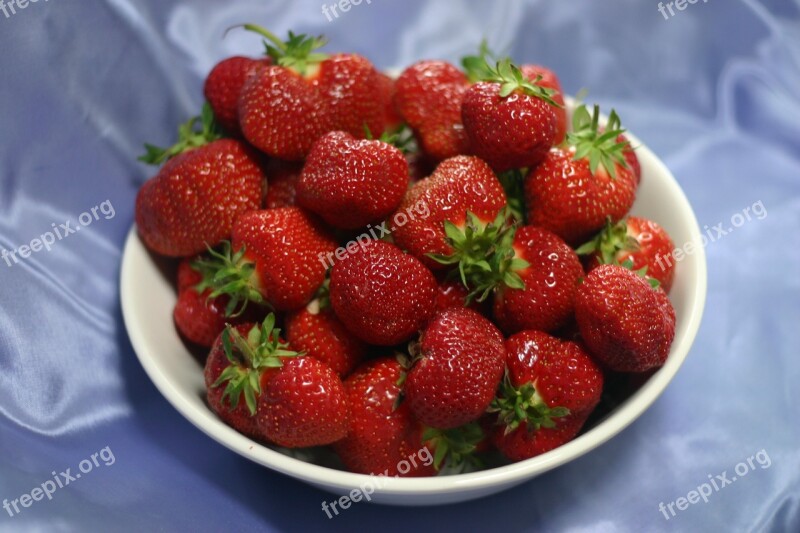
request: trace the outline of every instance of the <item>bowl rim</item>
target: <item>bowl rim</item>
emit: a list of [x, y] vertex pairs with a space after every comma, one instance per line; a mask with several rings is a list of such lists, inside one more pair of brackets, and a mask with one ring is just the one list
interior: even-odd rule
[[[702, 320], [707, 291], [707, 266], [704, 246], [697, 247], [693, 256], [695, 260], [687, 263], [694, 266], [695, 287], [689, 298], [689, 315], [684, 317], [687, 325], [684, 335], [674, 343], [666, 363], [640, 388], [594, 427], [570, 442], [544, 454], [525, 460], [485, 470], [455, 475], [420, 478], [380, 477], [380, 483], [374, 481], [379, 476], [353, 473], [311, 463], [288, 456], [240, 434], [225, 424], [209, 408], [201, 409], [170, 381], [158, 363], [158, 358], [151, 355], [133, 306], [130, 291], [134, 290], [135, 270], [134, 263], [141, 253], [148, 254], [134, 224], [129, 231], [124, 248], [120, 276], [121, 305], [124, 323], [136, 355], [152, 382], [169, 403], [201, 431], [227, 448], [270, 469], [317, 486], [343, 493], [368, 485], [375, 487], [375, 494], [425, 496], [488, 489], [498, 486], [511, 486], [553, 469], [585, 454], [610, 440], [642, 415], [664, 391], [687, 357]], [[678, 182], [663, 162], [633, 134], [626, 132], [626, 136], [637, 147], [637, 152], [646, 154], [655, 171], [664, 175], [672, 194], [682, 202], [682, 213], [692, 218], [687, 221], [693, 242], [700, 242], [700, 228], [693, 210]], [[575, 104], [568, 98], [568, 107]]]

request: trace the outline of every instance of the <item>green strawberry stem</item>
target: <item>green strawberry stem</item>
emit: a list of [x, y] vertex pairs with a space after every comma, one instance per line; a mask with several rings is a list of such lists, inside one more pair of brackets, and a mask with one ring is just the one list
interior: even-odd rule
[[639, 242], [634, 238], [627, 235], [627, 223], [624, 219], [615, 224], [612, 222], [611, 217], [607, 217], [606, 224], [604, 228], [592, 239], [576, 249], [577, 255], [589, 255], [597, 253], [598, 260], [602, 264], [619, 264], [617, 258], [617, 254], [622, 251], [628, 251], [633, 252], [639, 250]]
[[149, 144], [145, 144], [146, 153], [137, 160], [150, 164], [159, 165], [172, 158], [187, 151], [207, 144], [223, 137], [215, 120], [213, 112], [209, 104], [205, 102], [200, 116], [192, 118], [185, 123], [179, 126], [177, 143], [170, 147], [162, 148]]
[[226, 383], [222, 398], [228, 400], [231, 410], [236, 409], [243, 394], [251, 416], [255, 415], [257, 398], [261, 393], [260, 378], [265, 369], [282, 367], [282, 358], [302, 356], [303, 354], [289, 349], [288, 345], [280, 339], [280, 329], [275, 328], [275, 315], [270, 313], [260, 327], [256, 324], [244, 338], [239, 331], [228, 324], [222, 334], [222, 341], [224, 353], [231, 364], [222, 373], [211, 387], [218, 387]]
[[504, 284], [509, 287], [520, 289], [524, 288], [524, 283], [516, 272], [530, 266], [527, 262], [519, 258], [514, 257], [513, 240], [517, 224], [510, 222], [510, 211], [507, 207], [500, 211], [493, 222], [484, 225], [473, 213], [468, 212], [465, 226], [461, 229], [449, 221], [443, 222], [447, 242], [455, 250], [451, 255], [435, 254], [428, 254], [429, 257], [442, 264], [455, 267], [451, 272], [451, 277], [458, 276], [466, 288], [470, 290], [466, 303], [476, 300], [480, 302], [484, 301], [494, 289]]
[[472, 422], [454, 429], [444, 430], [433, 428], [425, 428], [422, 437], [423, 444], [433, 449], [434, 457], [433, 463], [436, 470], [440, 470], [445, 463], [448, 469], [454, 472], [462, 472], [467, 466], [480, 467], [482, 462], [475, 455], [476, 447], [484, 438], [484, 433], [478, 422]]
[[270, 31], [260, 26], [252, 24], [244, 24], [240, 27], [258, 34], [265, 38], [264, 44], [266, 49], [266, 53], [276, 64], [290, 69], [303, 76], [310, 74], [313, 67], [327, 59], [328, 55], [315, 51], [326, 44], [326, 40], [322, 37], [310, 37], [304, 34], [297, 35], [290, 31], [287, 40], [283, 41]]
[[207, 289], [212, 290], [209, 295], [211, 299], [224, 295], [228, 296], [229, 300], [226, 306], [225, 313], [227, 317], [235, 317], [241, 315], [246, 309], [249, 303], [268, 305], [259, 289], [255, 272], [255, 264], [245, 258], [246, 247], [243, 247], [234, 253], [230, 241], [222, 241], [220, 251], [209, 248], [209, 257], [191, 262], [192, 268], [202, 274], [203, 279], [195, 288], [201, 293]]
[[533, 384], [529, 382], [519, 387], [514, 387], [511, 383], [507, 372], [498, 392], [498, 396], [494, 399], [487, 412], [492, 413], [498, 413], [498, 424], [505, 425], [504, 435], [514, 431], [524, 422], [527, 426], [528, 431], [535, 431], [542, 427], [551, 428], [556, 425], [553, 419], [569, 415], [570, 411], [564, 407], [549, 407], [537, 392]]
[[567, 133], [566, 144], [575, 148], [574, 160], [588, 160], [593, 175], [601, 165], [612, 179], [616, 178], [616, 170], [617, 164], [625, 169], [629, 168], [623, 153], [631, 146], [628, 141], [620, 142], [616, 139], [626, 131], [621, 126], [621, 121], [615, 110], [612, 110], [605, 128], [601, 128], [599, 124], [599, 106], [595, 105], [591, 115], [585, 105], [580, 105], [573, 114], [573, 131]]

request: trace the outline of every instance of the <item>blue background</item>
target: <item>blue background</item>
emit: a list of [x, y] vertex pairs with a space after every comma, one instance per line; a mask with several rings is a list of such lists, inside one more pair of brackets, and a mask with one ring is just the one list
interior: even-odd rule
[[[209, 531], [234, 530], [484, 530], [502, 525], [510, 531], [800, 531], [799, 303], [800, 287], [800, 11], [797, 1], [703, 0], [665, 21], [653, 0], [448, 1], [371, 0], [329, 22], [321, 12], [323, 0], [291, 1], [41, 0], [7, 18], [0, 13], [0, 247], [11, 250], [108, 199], [117, 213], [11, 267], [0, 261], [0, 498], [15, 498], [108, 445], [117, 459], [11, 518], [0, 508], [0, 530]], [[674, 172], [696, 210], [701, 225], [713, 226], [761, 200], [769, 214], [708, 245], [709, 289], [704, 321], [688, 360], [664, 395], [630, 428], [589, 455], [503, 494], [467, 504], [411, 510], [358, 504], [330, 521], [319, 507], [332, 496], [261, 468], [216, 444], [182, 418], [157, 392], [135, 358], [120, 315], [118, 278], [123, 240], [131, 225], [136, 189], [153, 171], [134, 161], [145, 141], [163, 144], [173, 139], [176, 124], [196, 113], [202, 103], [202, 78], [217, 60], [234, 53], [258, 54], [258, 38], [238, 31], [221, 40], [224, 28], [245, 21], [259, 22], [282, 34], [289, 29], [328, 35], [331, 49], [367, 54], [380, 68], [402, 67], [422, 57], [454, 60], [473, 51], [482, 36], [521, 62], [538, 62], [555, 68], [569, 94], [588, 86], [592, 100], [618, 109], [627, 126], [660, 155]], [[760, 468], [667, 521], [657, 509], [699, 485], [763, 449], [772, 466]]]

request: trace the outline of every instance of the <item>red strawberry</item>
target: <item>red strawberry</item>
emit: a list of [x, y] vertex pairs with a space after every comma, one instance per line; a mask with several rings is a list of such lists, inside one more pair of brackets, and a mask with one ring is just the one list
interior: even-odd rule
[[395, 80], [385, 74], [379, 73], [380, 79], [379, 84], [381, 97], [384, 107], [384, 120], [385, 126], [384, 131], [393, 131], [401, 127], [403, 120], [395, 108], [394, 104], [395, 86]]
[[[260, 327], [256, 324], [246, 324], [236, 328], [228, 327], [219, 338], [228, 364], [221, 363], [218, 354], [210, 356], [205, 370], [210, 404], [219, 413], [235, 413], [237, 422], [249, 416], [248, 425], [255, 419], [257, 435], [283, 447], [307, 447], [329, 444], [345, 436], [349, 423], [349, 416], [343, 384], [336, 374], [324, 363], [309, 357], [301, 357], [280, 338], [280, 330], [274, 328], [275, 318], [271, 313]], [[221, 414], [226, 423], [231, 418]], [[223, 370], [216, 376], [218, 367]]]
[[334, 313], [326, 298], [317, 298], [303, 309], [290, 313], [286, 318], [286, 335], [288, 340], [295, 348], [304, 352], [309, 356], [324, 362], [342, 377], [348, 375], [365, 356], [367, 351], [367, 345], [347, 330]]
[[202, 293], [193, 288], [180, 291], [173, 313], [174, 322], [179, 332], [188, 340], [200, 346], [210, 347], [216, 338], [224, 329], [228, 321], [225, 312], [227, 302], [224, 297], [208, 299], [211, 291], [207, 290]]
[[325, 256], [336, 250], [336, 243], [315, 220], [297, 207], [290, 207], [248, 212], [238, 218], [232, 232], [232, 246], [227, 242], [221, 252], [212, 252], [212, 260], [198, 262], [207, 286], [213, 289], [213, 296], [226, 294], [231, 298], [230, 309], [241, 309], [251, 301], [257, 303], [265, 302], [277, 310], [294, 310], [305, 306], [312, 298], [324, 281], [326, 271]]
[[381, 241], [367, 241], [349, 250], [332, 268], [330, 283], [330, 299], [336, 315], [351, 332], [368, 343], [387, 346], [397, 344], [407, 340], [425, 324], [433, 311], [437, 287], [435, 278], [425, 266], [413, 257], [405, 254], [394, 245]]
[[239, 118], [242, 131], [246, 139], [255, 146], [272, 157], [295, 161], [304, 159], [317, 139], [329, 131], [344, 130], [356, 136], [363, 136], [365, 123], [376, 136], [383, 132], [385, 111], [380, 75], [365, 58], [351, 54], [341, 54], [330, 57], [315, 51], [324, 44], [323, 39], [291, 34], [285, 43], [266, 30], [252, 25], [245, 25], [246, 29], [254, 31], [265, 37], [274, 66], [264, 68], [246, 81], [239, 98]]
[[[423, 426], [413, 418], [407, 404], [399, 401], [401, 390], [399, 385], [405, 373], [398, 361], [392, 357], [383, 357], [367, 363], [359, 368], [344, 383], [351, 415], [349, 431], [346, 437], [332, 446], [348, 470], [359, 473], [376, 475], [417, 477], [435, 475], [432, 451], [422, 444]], [[404, 461], [409, 464], [410, 469], [399, 465]], [[414, 465], [408, 461], [412, 457], [416, 460]], [[399, 466], [406, 472], [398, 471]]]
[[346, 437], [349, 425], [349, 412], [344, 387], [338, 375], [329, 367], [320, 361], [310, 357], [289, 358], [277, 371], [266, 371], [263, 391], [258, 400], [257, 420], [260, 429], [269, 440], [280, 446], [296, 448], [327, 445]]
[[637, 155], [626, 136], [621, 134], [617, 137], [616, 142], [618, 143], [627, 144], [628, 148], [623, 151], [623, 155], [628, 166], [633, 173], [635, 184], [638, 186], [641, 180], [641, 166]]
[[[448, 243], [444, 222], [449, 221], [456, 229], [465, 230], [469, 224], [467, 213], [472, 213], [476, 226], [484, 226], [494, 221], [506, 204], [506, 198], [502, 186], [495, 175], [486, 163], [476, 157], [458, 156], [442, 162], [430, 177], [417, 182], [407, 193], [392, 220], [395, 226], [393, 234], [396, 243], [432, 269], [444, 269], [444, 265], [431, 258], [428, 254], [452, 255], [456, 250]], [[419, 216], [407, 218], [406, 224], [400, 224], [399, 215], [413, 210]]]
[[564, 416], [556, 419], [553, 427], [542, 427], [535, 431], [528, 431], [526, 427], [520, 427], [507, 434], [502, 426], [496, 426], [491, 434], [492, 444], [505, 456], [513, 461], [521, 461], [545, 453], [563, 445], [574, 439], [580, 431], [586, 420], [585, 417]]
[[[501, 394], [492, 412], [500, 412], [500, 421], [512, 426], [511, 430], [522, 424], [526, 424], [533, 430], [550, 424], [546, 421], [554, 417], [553, 412], [557, 407], [573, 416], [588, 416], [600, 401], [603, 388], [603, 375], [601, 369], [578, 343], [558, 339], [541, 331], [525, 330], [506, 339], [508, 381], [501, 390]], [[517, 415], [523, 411], [527, 416], [521, 420]]]
[[415, 132], [424, 152], [437, 159], [445, 159], [469, 152], [466, 135], [461, 122], [461, 107], [464, 94], [469, 87], [469, 83], [465, 74], [452, 65], [443, 61], [421, 61], [407, 68], [396, 81], [394, 101], [395, 107], [403, 119]]
[[643, 372], [662, 365], [666, 361], [675, 332], [675, 312], [666, 294], [660, 287], [653, 288], [643, 277], [632, 271], [618, 265], [601, 265], [590, 272], [579, 287], [576, 302], [576, 317], [581, 334], [592, 355], [615, 372]]
[[270, 66], [262, 69], [248, 80], [243, 88], [239, 101], [239, 119], [243, 134], [248, 141], [260, 150], [271, 156], [286, 160], [296, 161], [304, 159], [316, 140], [327, 132], [335, 128], [325, 101], [319, 90], [293, 71], [279, 66]]
[[354, 229], [383, 220], [398, 207], [408, 187], [409, 179], [408, 164], [402, 152], [394, 146], [380, 140], [359, 140], [347, 133], [339, 131], [329, 133], [320, 138], [310, 152], [297, 185], [297, 200], [299, 205], [316, 213], [331, 225], [345, 229]]
[[521, 73], [529, 80], [542, 87], [554, 90], [552, 98], [560, 107], [552, 107], [552, 111], [555, 113], [557, 121], [556, 126], [556, 133], [554, 139], [554, 145], [560, 144], [564, 141], [568, 124], [567, 120], [566, 106], [563, 95], [563, 91], [559, 80], [556, 74], [551, 70], [545, 67], [538, 65], [528, 64], [520, 66]]
[[462, 121], [473, 153], [483, 159], [496, 171], [500, 172], [512, 169], [536, 167], [544, 158], [555, 141], [558, 123], [554, 109], [560, 109], [553, 98], [555, 91], [526, 79], [517, 67], [505, 60], [498, 63], [496, 68], [488, 70], [484, 81], [475, 84], [465, 93], [462, 108]]
[[526, 177], [524, 183], [525, 200], [528, 211], [528, 222], [554, 232], [572, 245], [583, 243], [601, 229], [609, 216], [616, 222], [625, 216], [633, 204], [636, 188], [632, 172], [626, 165], [623, 153], [628, 145], [618, 144], [615, 140], [622, 130], [616, 113], [612, 111], [606, 133], [601, 133], [598, 125], [599, 111], [596, 106], [592, 117], [582, 105], [574, 114], [574, 131], [568, 134], [569, 149], [553, 148], [543, 162]]
[[674, 263], [663, 259], [670, 257], [674, 250], [674, 244], [665, 230], [657, 223], [641, 217], [630, 216], [614, 225], [609, 221], [604, 229], [596, 237], [579, 248], [577, 252], [582, 255], [589, 255], [589, 269], [594, 268], [601, 264], [623, 264], [630, 260], [629, 268], [637, 271], [646, 268], [646, 275], [659, 281], [664, 291], [668, 293], [671, 287], [674, 275]]
[[270, 65], [271, 61], [267, 58], [256, 59], [240, 56], [234, 56], [223, 60], [213, 68], [206, 79], [204, 87], [204, 96], [209, 103], [219, 124], [228, 132], [235, 135], [241, 135], [238, 119], [238, 101], [242, 88], [249, 77], [255, 74], [260, 68]]
[[[219, 334], [214, 342], [205, 364], [204, 376], [209, 406], [226, 424], [248, 437], [260, 440], [267, 440], [265, 436], [258, 426], [254, 415], [256, 404], [255, 394], [246, 402], [242, 396], [244, 392], [244, 379], [253, 371], [248, 362], [232, 346], [231, 338], [234, 330], [241, 337], [247, 337], [251, 330], [258, 332], [258, 324], [246, 323], [225, 330]], [[256, 373], [256, 380], [260, 379], [260, 375]], [[222, 338], [227, 335], [228, 341]], [[234, 383], [222, 387], [226, 383]]]
[[208, 259], [204, 256], [198, 256], [193, 260], [185, 259], [180, 262], [178, 269], [178, 298], [173, 312], [173, 316], [177, 329], [186, 339], [199, 346], [209, 348], [224, 329], [227, 324], [237, 325], [246, 322], [254, 322], [263, 319], [263, 308], [254, 306], [249, 308], [242, 314], [235, 316], [228, 316], [230, 310], [228, 297], [224, 295], [216, 297], [211, 296], [212, 290], [203, 286], [203, 275], [191, 266], [196, 262]]
[[465, 307], [469, 293], [461, 282], [453, 280], [446, 280], [438, 285], [438, 290], [435, 305], [436, 311], [441, 311], [453, 307]]
[[416, 350], [414, 366], [409, 370], [405, 384], [405, 399], [416, 418], [426, 425], [441, 429], [455, 428], [476, 420], [481, 416], [491, 402], [502, 377], [505, 355], [502, 335], [492, 323], [473, 310], [465, 308], [450, 308], [437, 313], [422, 333]]
[[229, 139], [219, 139], [213, 128], [213, 117], [207, 106], [202, 113], [203, 133], [196, 133], [192, 130], [200, 119], [196, 118], [181, 127], [181, 138], [178, 144], [166, 150], [147, 145], [148, 154], [140, 159], [147, 162], [157, 164], [167, 160], [157, 175], [144, 184], [137, 195], [135, 217], [139, 233], [146, 245], [159, 254], [174, 257], [188, 256], [199, 253], [229, 237], [234, 221], [240, 214], [260, 207], [265, 180], [257, 155], [241, 142]]
[[583, 269], [575, 252], [560, 238], [547, 230], [531, 226], [524, 226], [516, 231], [513, 247], [515, 257], [525, 261], [527, 265], [514, 270], [524, 284], [524, 288], [513, 288], [503, 284], [499, 285], [495, 293], [494, 304], [494, 316], [499, 326], [508, 334], [527, 329], [535, 329], [548, 332], [556, 330], [566, 324], [573, 314], [578, 282], [583, 275]]
[[493, 443], [509, 459], [519, 461], [547, 452], [567, 442], [576, 436], [583, 424], [601, 400], [604, 380], [601, 369], [578, 344], [558, 339], [542, 332], [527, 330], [514, 335], [506, 341], [506, 379], [489, 411], [497, 414], [497, 424], [491, 434]]
[[366, 58], [355, 54], [336, 54], [321, 62], [318, 73], [312, 80], [324, 97], [333, 121], [334, 129], [344, 131], [362, 139], [365, 134], [365, 126], [373, 136], [380, 137], [386, 128], [385, 83], [382, 76]]
[[296, 201], [296, 189], [302, 169], [302, 164], [281, 161], [274, 159], [267, 164], [267, 176], [268, 186], [265, 201], [265, 208], [270, 209], [295, 206]]

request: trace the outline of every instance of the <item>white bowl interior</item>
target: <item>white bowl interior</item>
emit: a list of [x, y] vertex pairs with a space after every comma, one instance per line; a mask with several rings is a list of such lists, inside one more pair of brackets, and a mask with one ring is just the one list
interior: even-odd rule
[[[341, 471], [297, 459], [246, 438], [220, 421], [205, 403], [202, 367], [183, 344], [173, 325], [172, 312], [176, 299], [173, 281], [166, 276], [158, 261], [146, 249], [133, 227], [125, 245], [121, 275], [121, 296], [124, 319], [134, 349], [147, 374], [167, 400], [192, 423], [218, 442], [255, 462], [338, 495], [346, 494], [356, 487], [373, 488], [372, 502], [399, 505], [432, 505], [469, 500], [504, 490], [576, 458], [605, 442], [639, 417], [665, 389], [686, 357], [699, 327], [706, 297], [706, 258], [701, 246], [677, 264], [674, 284], [670, 296], [677, 314], [676, 336], [667, 363], [636, 392], [597, 425], [573, 441], [546, 454], [521, 462], [473, 473], [431, 478], [387, 478], [383, 479]], [[688, 242], [700, 243], [700, 231], [692, 209], [675, 179], [661, 161], [634, 136], [630, 135], [642, 165], [643, 177], [632, 213], [653, 219], [665, 228], [679, 247]]]

